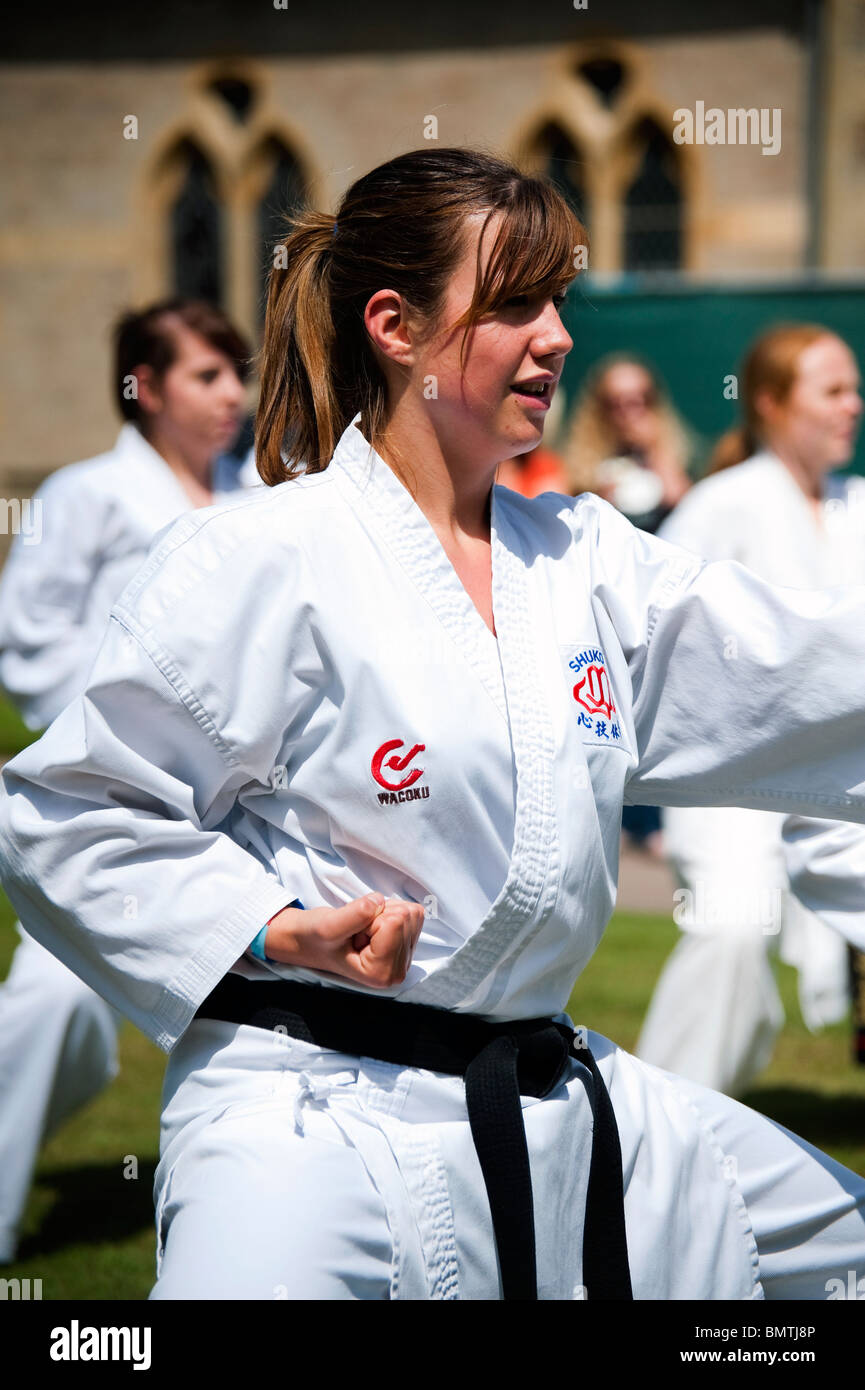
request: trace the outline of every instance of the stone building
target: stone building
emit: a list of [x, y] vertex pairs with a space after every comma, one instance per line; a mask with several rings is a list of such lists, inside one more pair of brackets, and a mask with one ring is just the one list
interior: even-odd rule
[[[105, 1], [82, 6], [20, 7], [11, 22], [0, 84], [1, 157], [7, 208], [0, 237], [2, 284], [0, 408], [0, 492], [25, 497], [49, 470], [109, 446], [119, 427], [108, 389], [109, 326], [121, 309], [176, 290], [215, 297], [252, 336], [259, 325], [262, 283], [281, 209], [298, 197], [331, 211], [347, 182], [376, 163], [424, 143], [481, 144], [554, 176], [581, 210], [590, 228], [592, 274], [677, 275], [711, 280], [793, 276], [813, 270], [862, 273], [865, 259], [865, 0], [595, 0], [542, 0], [529, 7], [477, 0], [409, 6], [402, 0], [368, 0], [364, 6], [279, 0], [121, 6]], [[735, 110], [746, 118], [732, 135]]]

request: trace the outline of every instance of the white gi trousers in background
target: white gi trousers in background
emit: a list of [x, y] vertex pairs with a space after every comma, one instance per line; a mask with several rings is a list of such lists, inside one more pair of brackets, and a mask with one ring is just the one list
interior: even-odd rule
[[[769, 1062], [785, 1016], [770, 960], [774, 953], [797, 968], [799, 1001], [805, 1025], [814, 1032], [843, 1018], [849, 1006], [847, 942], [798, 900], [790, 890], [783, 833], [784, 815], [738, 808], [665, 807], [662, 811], [665, 849], [679, 886], [673, 915], [682, 933], [658, 980], [635, 1050], [640, 1058], [731, 1095], [742, 1094]], [[705, 480], [691, 490], [659, 530], [660, 536], [710, 559], [735, 559], [773, 583], [804, 589], [861, 581], [865, 578], [865, 480], [833, 476], [824, 479], [823, 530], [790, 471], [772, 453], [765, 452]], [[736, 631], [731, 625], [728, 657], [736, 665]]]
[[8, 976], [0, 990], [0, 1201], [0, 1262], [13, 1260], [17, 1246], [18, 1232], [40, 1147], [69, 1116], [95, 1096], [117, 1073], [117, 1034], [123, 1017], [24, 931], [19, 922], [20, 941]]
[[797, 900], [790, 889], [782, 836], [785, 817], [768, 812], [723, 808], [663, 808], [662, 815], [666, 852], [678, 884], [674, 899], [674, 918], [682, 933], [659, 978], [635, 1050], [639, 1057], [729, 1095], [741, 1094], [770, 1061], [785, 1016], [771, 964], [773, 953], [799, 970], [799, 1002], [806, 1025], [814, 1031], [843, 1017], [849, 1007], [846, 941]]
[[[174, 472], [131, 423], [124, 424], [112, 451], [56, 470], [40, 487], [31, 504], [42, 528], [36, 544], [20, 534], [15, 538], [0, 581], [0, 682], [33, 731], [48, 725], [84, 686], [115, 600], [143, 562], [156, 533], [191, 508], [191, 502]], [[62, 1122], [101, 1091], [117, 1073], [117, 1032], [123, 1017], [16, 923], [21, 938], [7, 979], [0, 986], [0, 1263], [14, 1259], [20, 1226], [40, 1146]], [[214, 502], [223, 502], [254, 484], [250, 457], [241, 463], [226, 454], [214, 461]]]

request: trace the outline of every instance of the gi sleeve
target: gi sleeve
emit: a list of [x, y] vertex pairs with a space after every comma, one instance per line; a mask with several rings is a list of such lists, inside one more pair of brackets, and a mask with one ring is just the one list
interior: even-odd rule
[[86, 691], [65, 708], [44, 735], [9, 762], [2, 773], [6, 794], [0, 801], [0, 879], [30, 933], [164, 1049], [170, 1050], [207, 994], [243, 954], [262, 925], [297, 897], [253, 854], [227, 835], [222, 825], [241, 787], [267, 774], [246, 766], [238, 752], [227, 744], [170, 656], [112, 615]]
[[34, 732], [47, 726], [73, 697], [80, 693], [104, 632], [104, 617], [97, 627], [87, 621], [88, 597], [99, 562], [99, 538], [104, 529], [99, 499], [76, 478], [70, 480], [63, 469], [45, 481], [31, 501], [32, 526], [15, 537], [0, 580], [0, 683], [21, 712], [24, 722]]
[[815, 820], [792, 815], [785, 818], [783, 826], [783, 851], [791, 888], [801, 902], [860, 950], [865, 950], [865, 834], [860, 826], [844, 822]]
[[603, 560], [593, 590], [601, 627], [612, 621], [629, 671], [632, 693], [631, 715], [636, 764], [625, 786], [626, 803], [690, 806], [732, 805], [865, 822], [865, 585], [817, 592], [774, 587], [734, 561], [708, 562], [635, 529], [599, 502], [597, 541]]

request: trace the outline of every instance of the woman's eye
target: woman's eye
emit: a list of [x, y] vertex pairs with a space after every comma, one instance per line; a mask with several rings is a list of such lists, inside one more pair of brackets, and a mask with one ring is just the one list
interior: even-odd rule
[[[513, 297], [506, 301], [505, 307], [511, 307], [522, 308], [536, 300], [539, 304], [544, 300], [544, 296], [540, 295], [531, 296], [525, 295], [513, 296]], [[566, 298], [566, 294], [562, 292], [550, 296], [557, 310], [564, 304]]]

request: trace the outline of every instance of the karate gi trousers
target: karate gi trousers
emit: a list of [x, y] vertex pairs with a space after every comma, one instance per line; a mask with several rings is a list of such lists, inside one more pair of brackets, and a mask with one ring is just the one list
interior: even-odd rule
[[94, 1097], [117, 1075], [117, 1035], [123, 1017], [18, 925], [21, 938], [7, 978], [0, 987], [0, 1263], [15, 1258], [21, 1224], [40, 1147], [70, 1115]]
[[[166, 1073], [161, 1158], [155, 1181], [158, 1247], [155, 1299], [500, 1299], [501, 1293], [489, 1206], [468, 1124], [463, 1079], [340, 1054], [252, 1026], [196, 1019], [173, 1050]], [[730, 1099], [644, 1064], [590, 1030], [588, 1040], [610, 1092], [620, 1130], [630, 1265], [635, 1299], [827, 1299], [833, 1279], [865, 1274], [865, 1182], [785, 1130]], [[573, 1059], [568, 1077], [546, 1099], [522, 1098], [533, 1185], [539, 1299], [582, 1300], [582, 1236], [591, 1143], [591, 1112], [585, 1067]]]
[[665, 849], [679, 884], [673, 915], [682, 933], [658, 980], [635, 1051], [641, 1059], [730, 1095], [742, 1094], [768, 1064], [785, 1017], [770, 959], [774, 951], [799, 970], [799, 1001], [806, 1024], [813, 1032], [845, 1016], [849, 1002], [846, 940], [804, 907], [790, 891], [781, 838], [783, 815], [724, 807], [720, 808], [664, 808]]

